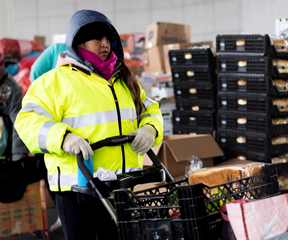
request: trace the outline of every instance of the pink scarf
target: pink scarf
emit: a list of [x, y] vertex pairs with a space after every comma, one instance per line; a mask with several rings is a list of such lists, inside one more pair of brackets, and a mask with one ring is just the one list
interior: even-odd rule
[[105, 61], [100, 57], [96, 54], [90, 51], [80, 47], [77, 47], [77, 49], [79, 53], [82, 58], [88, 61], [104, 76], [106, 80], [109, 80], [115, 67], [116, 62], [118, 58], [117, 57], [111, 49], [109, 60]]

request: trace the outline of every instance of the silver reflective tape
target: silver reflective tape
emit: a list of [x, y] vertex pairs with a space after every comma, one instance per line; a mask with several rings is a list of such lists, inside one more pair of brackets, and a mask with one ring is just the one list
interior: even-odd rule
[[153, 114], [147, 114], [143, 115], [140, 119], [140, 121], [147, 117], [152, 117], [157, 118], [163, 125], [163, 122], [161, 118], [157, 115]]
[[[60, 186], [67, 186], [78, 185], [78, 175], [76, 174], [71, 174], [67, 175], [63, 174], [60, 174]], [[53, 186], [58, 186], [58, 174], [50, 174], [49, 173], [48, 178], [49, 185]], [[130, 172], [137, 171], [141, 170], [141, 168], [127, 168], [126, 167], [125, 172]], [[122, 173], [122, 169], [119, 169], [115, 171], [111, 171], [114, 172], [116, 174], [120, 174]]]
[[21, 111], [33, 111], [37, 114], [39, 115], [43, 115], [53, 120], [54, 120], [54, 119], [50, 113], [46, 110], [38, 105], [33, 103], [29, 103], [27, 104], [23, 107]]
[[155, 103], [157, 102], [153, 100], [148, 97], [147, 96], [144, 102], [145, 107], [147, 108], [149, 106], [154, 104]]
[[[79, 185], [78, 184], [78, 175], [76, 174], [71, 174], [67, 175], [63, 174], [60, 174], [60, 185], [65, 186]], [[58, 186], [58, 174], [50, 174], [49, 173], [48, 178], [49, 185], [54, 186]]]
[[[63, 123], [67, 124], [73, 128], [77, 128], [94, 125], [97, 124], [105, 123], [118, 121], [117, 110], [112, 110], [110, 111], [106, 111], [89, 114], [84, 115], [76, 117], [64, 118], [62, 119], [62, 123]], [[136, 120], [136, 113], [135, 109], [122, 109], [120, 110], [121, 120]]]
[[40, 129], [38, 136], [38, 144], [41, 151], [45, 153], [49, 153], [49, 151], [47, 149], [46, 145], [48, 133], [51, 127], [55, 124], [56, 124], [56, 122], [48, 121], [46, 121], [42, 126]]

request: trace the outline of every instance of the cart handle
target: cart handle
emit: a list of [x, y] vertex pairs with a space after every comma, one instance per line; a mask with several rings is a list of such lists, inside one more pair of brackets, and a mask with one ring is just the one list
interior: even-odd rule
[[[134, 140], [135, 136], [125, 135], [120, 135], [122, 136], [118, 136], [105, 139], [92, 144], [91, 145], [92, 150], [94, 151], [100, 148], [107, 146], [117, 146], [122, 145], [126, 143], [130, 143]], [[156, 167], [158, 167], [164, 170], [166, 178], [165, 178], [167, 183], [173, 182], [174, 180], [173, 178], [166, 168], [163, 164], [157, 157], [151, 148], [146, 153]], [[80, 152], [77, 156], [77, 163], [81, 171], [85, 177], [88, 182], [92, 180], [93, 179], [93, 175], [92, 174], [84, 163], [84, 161], [82, 153]], [[97, 191], [100, 195], [98, 196], [102, 196], [102, 194], [100, 194], [98, 190]]]

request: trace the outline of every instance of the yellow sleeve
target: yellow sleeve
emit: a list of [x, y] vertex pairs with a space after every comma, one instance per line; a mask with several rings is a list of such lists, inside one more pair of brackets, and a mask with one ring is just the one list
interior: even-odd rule
[[31, 85], [22, 102], [22, 108], [18, 114], [14, 126], [20, 137], [32, 154], [33, 153], [46, 153], [62, 155], [64, 152], [61, 148], [63, 137], [67, 130], [71, 131], [71, 127], [67, 124], [61, 123], [63, 112], [60, 101], [57, 97], [62, 95], [58, 92], [62, 90], [55, 80], [57, 74], [52, 71], [43, 75]]
[[157, 131], [157, 136], [153, 145], [154, 146], [156, 146], [162, 141], [163, 137], [163, 119], [161, 111], [159, 107], [159, 103], [147, 97], [144, 90], [140, 87], [140, 89], [141, 99], [145, 106], [146, 107], [140, 116], [140, 120], [139, 127], [141, 127], [146, 124], [150, 124], [150, 125], [154, 126]]

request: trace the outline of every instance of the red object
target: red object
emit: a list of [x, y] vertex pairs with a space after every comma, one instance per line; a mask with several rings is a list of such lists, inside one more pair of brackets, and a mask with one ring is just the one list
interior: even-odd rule
[[19, 57], [22, 55], [26, 55], [21, 52], [20, 41], [22, 47], [24, 43], [27, 46], [29, 46], [29, 51], [26, 49], [25, 53], [27, 54], [38, 51], [44, 51], [45, 48], [43, 46], [36, 42], [35, 41], [21, 40], [7, 38], [4, 38], [0, 39], [0, 52], [1, 52], [5, 55], [13, 55]]

